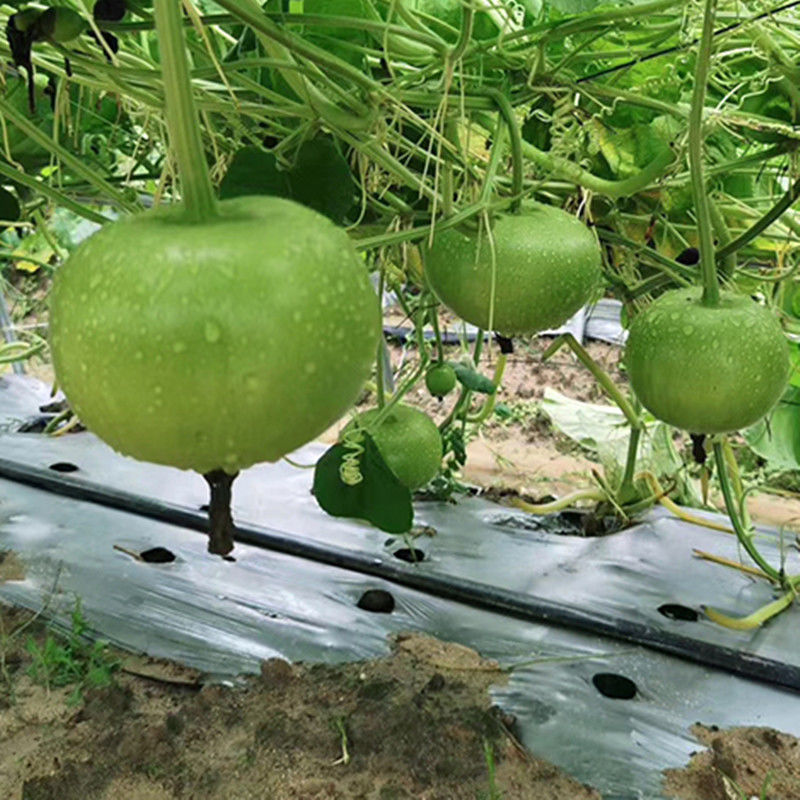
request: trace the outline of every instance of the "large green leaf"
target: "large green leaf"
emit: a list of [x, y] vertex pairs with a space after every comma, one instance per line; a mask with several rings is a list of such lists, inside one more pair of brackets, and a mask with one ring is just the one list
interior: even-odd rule
[[793, 470], [800, 469], [800, 389], [796, 386], [789, 386], [779, 403], [769, 415], [744, 432], [744, 438], [754, 452], [767, 461], [770, 468], [782, 470]]
[[371, 436], [363, 432], [362, 451], [357, 462], [362, 481], [351, 485], [342, 480], [341, 469], [344, 459], [352, 450], [341, 444], [337, 444], [328, 449], [318, 461], [315, 469], [313, 491], [319, 505], [331, 516], [364, 519], [384, 531], [399, 534], [407, 532], [413, 524], [413, 509], [410, 492], [394, 475], [384, 461]]
[[274, 155], [255, 147], [245, 147], [237, 151], [220, 186], [220, 199], [226, 199], [250, 195], [270, 195], [284, 197], [289, 197], [289, 190], [285, 172], [279, 171], [277, 160]]
[[292, 199], [324, 214], [338, 224], [342, 224], [355, 201], [355, 189], [348, 165], [331, 138], [319, 137], [303, 144], [298, 151], [294, 165], [288, 170], [281, 170], [274, 155], [254, 147], [244, 147], [237, 152], [220, 186], [220, 197], [224, 199], [247, 195], [269, 195]]
[[294, 167], [287, 174], [290, 197], [326, 215], [333, 221], [342, 224], [355, 201], [355, 188], [349, 166], [330, 137], [318, 137], [305, 143], [299, 150]]

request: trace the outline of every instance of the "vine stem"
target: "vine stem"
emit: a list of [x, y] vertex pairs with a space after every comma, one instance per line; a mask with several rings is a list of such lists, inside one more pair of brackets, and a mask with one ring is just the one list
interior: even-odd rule
[[[382, 332], [378, 345], [376, 359], [376, 378], [377, 400], [378, 408], [382, 409], [385, 405], [385, 369], [384, 352], [386, 345], [384, 336]], [[381, 265], [378, 284], [378, 301], [382, 307], [383, 303], [385, 281], [385, 271], [383, 265]]]
[[769, 578], [779, 584], [783, 584], [782, 575], [765, 561], [755, 546], [752, 540], [752, 533], [748, 531], [743, 523], [739, 508], [735, 498], [728, 471], [728, 465], [723, 446], [720, 442], [715, 442], [713, 446], [719, 481], [726, 507], [727, 512], [732, 524], [738, 540], [750, 557]]
[[703, 119], [714, 32], [714, 22], [717, 0], [705, 0], [703, 28], [697, 56], [694, 84], [689, 121], [689, 132], [688, 151], [693, 199], [696, 211], [698, 227], [701, 271], [703, 279], [703, 290], [702, 301], [705, 306], [717, 306], [719, 302], [719, 286], [714, 253], [713, 225], [709, 200], [706, 193], [703, 166]]
[[188, 219], [194, 222], [205, 222], [217, 214], [217, 206], [201, 137], [200, 120], [194, 103], [179, 0], [154, 0], [155, 23], [159, 41], [165, 96], [165, 112], [170, 144], [176, 160], [180, 179], [183, 203]]

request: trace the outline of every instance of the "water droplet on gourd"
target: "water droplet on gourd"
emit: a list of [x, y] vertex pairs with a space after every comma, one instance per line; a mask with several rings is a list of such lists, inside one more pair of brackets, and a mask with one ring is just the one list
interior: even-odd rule
[[244, 381], [246, 390], [254, 392], [258, 390], [260, 386], [260, 382], [257, 376], [251, 374], [246, 376]]
[[221, 336], [221, 331], [219, 326], [216, 322], [208, 320], [205, 324], [204, 334], [206, 341], [212, 344], [218, 342]]
[[694, 326], [690, 325], [685, 325], [683, 328], [683, 333], [688, 336], [692, 335], [694, 331]]
[[187, 347], [185, 343], [181, 341], [178, 341], [173, 344], [173, 350], [177, 355], [186, 351]]
[[139, 361], [143, 360], [144, 355], [142, 351], [136, 351], [134, 355], [134, 360]]

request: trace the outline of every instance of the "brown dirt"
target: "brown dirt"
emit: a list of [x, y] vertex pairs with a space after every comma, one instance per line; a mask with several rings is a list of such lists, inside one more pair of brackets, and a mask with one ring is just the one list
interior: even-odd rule
[[6, 551], [0, 550], [0, 583], [6, 581], [19, 581], [25, 579], [25, 569], [23, 563], [13, 551]]
[[[490, 747], [496, 760], [496, 787], [504, 797], [522, 800], [599, 800], [599, 794], [521, 749], [512, 733], [513, 721], [489, 704], [488, 687], [505, 679], [498, 667], [467, 648], [415, 635], [397, 636], [391, 657], [341, 666], [291, 665], [278, 659], [264, 663], [261, 676], [238, 688], [192, 685], [183, 674], [163, 673], [155, 680], [119, 672], [115, 686], [88, 691], [81, 707], [68, 706], [69, 688], [48, 691], [25, 676], [26, 658], [21, 642], [4, 642], [15, 697], [0, 710], [0, 796], [13, 800], [372, 800], [474, 800], [491, 795], [485, 747]], [[25, 622], [26, 613], [0, 607], [6, 633]], [[26, 634], [42, 635], [41, 629], [28, 628]]]
[[664, 790], [668, 797], [678, 800], [738, 800], [743, 796], [761, 798], [768, 800], [798, 800], [800, 796], [800, 740], [767, 727], [740, 727], [723, 730], [698, 724], [691, 731], [708, 749], [693, 755], [689, 765], [683, 769], [668, 770], [665, 774]]

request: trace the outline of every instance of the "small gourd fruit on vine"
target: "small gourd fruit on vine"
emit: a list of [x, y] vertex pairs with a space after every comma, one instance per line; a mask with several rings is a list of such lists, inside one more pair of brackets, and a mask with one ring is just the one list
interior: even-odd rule
[[440, 362], [435, 364], [428, 369], [425, 376], [425, 380], [426, 386], [431, 395], [440, 399], [447, 395], [455, 388], [457, 381], [457, 377], [454, 369], [448, 364]]
[[776, 404], [785, 388], [789, 373], [789, 352], [785, 336], [777, 319], [767, 308], [756, 303], [750, 297], [724, 291], [717, 306], [703, 305], [701, 288], [689, 288], [665, 292], [634, 319], [630, 327], [625, 360], [632, 387], [642, 404], [660, 420], [695, 434], [715, 434], [743, 429], [761, 419]]
[[[375, 407], [360, 414], [344, 428], [343, 438], [356, 427], [362, 428], [370, 434], [386, 464], [399, 481], [411, 491], [422, 487], [435, 477], [440, 467], [443, 454], [443, 444], [438, 428], [428, 415], [417, 409], [404, 405], [396, 405], [383, 415], [383, 411]], [[375, 424], [379, 413], [382, 417], [379, 423]]]
[[600, 280], [601, 254], [595, 235], [575, 217], [557, 208], [537, 203], [524, 204], [519, 213], [499, 215], [489, 231], [464, 232], [453, 227], [434, 234], [433, 242], [425, 250], [425, 271], [431, 287], [442, 302], [464, 320], [481, 328], [493, 330], [507, 337], [534, 333], [561, 325], [590, 300]]
[[322, 432], [353, 403], [370, 371], [378, 338], [379, 310], [366, 271], [344, 231], [313, 210], [279, 197], [245, 197], [219, 202], [217, 215], [202, 224], [190, 224], [181, 207], [162, 208], [111, 223], [80, 245], [56, 275], [52, 292], [50, 330], [56, 378], [82, 422], [116, 450], [139, 459], [205, 473], [220, 469], [232, 474], [257, 462], [277, 460]]

